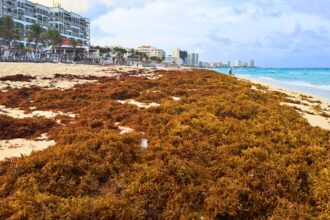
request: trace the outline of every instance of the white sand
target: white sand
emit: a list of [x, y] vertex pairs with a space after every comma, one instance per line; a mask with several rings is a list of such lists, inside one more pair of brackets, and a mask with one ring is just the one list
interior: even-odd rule
[[131, 133], [135, 130], [133, 129], [128, 127], [122, 126], [118, 126], [119, 130], [120, 130], [120, 134], [126, 134]]
[[[54, 113], [56, 112], [48, 111], [34, 111], [30, 113], [24, 113], [26, 112], [17, 108], [9, 108], [5, 106], [1, 105], [0, 106], [0, 115], [5, 115], [14, 118], [21, 119], [26, 118], [41, 117], [50, 118], [54, 118], [59, 115], [65, 115], [73, 118], [77, 115], [70, 113], [66, 114], [62, 112]], [[33, 107], [32, 108], [33, 110]]]
[[36, 141], [24, 139], [1, 140], [0, 141], [0, 161], [5, 159], [8, 158], [20, 157], [22, 155], [26, 156], [30, 155], [33, 151], [39, 151], [44, 150], [56, 144], [54, 140], [47, 141], [47, 134], [42, 134]]
[[120, 131], [120, 134], [126, 134], [134, 132], [134, 129], [124, 126], [122, 126], [121, 127], [120, 122], [116, 122], [115, 125], [116, 126], [117, 126]]
[[[286, 105], [292, 107], [298, 108], [297, 111], [308, 121], [311, 126], [315, 127], [319, 127], [323, 129], [330, 130], [330, 119], [321, 115], [321, 113], [315, 110], [316, 106], [320, 105], [323, 113], [330, 115], [330, 100], [325, 99], [301, 92], [291, 90], [282, 88], [256, 80], [252, 80], [245, 78], [238, 78], [244, 81], [249, 81], [253, 83], [262, 85], [268, 88], [268, 91], [275, 91], [281, 92], [287, 94], [291, 100], [296, 101], [300, 101], [302, 104], [286, 103], [281, 103], [282, 105]], [[263, 92], [268, 92], [263, 90], [259, 90], [254, 84], [251, 89], [257, 90]], [[302, 96], [307, 96], [309, 100], [305, 100]], [[317, 103], [313, 103], [317, 101], [321, 102], [321, 104]]]
[[118, 127], [120, 130], [120, 134], [126, 134], [134, 132], [134, 129], [132, 129], [128, 127], [122, 126], [118, 126]]
[[182, 99], [179, 97], [173, 97], [175, 96], [171, 97], [174, 101], [180, 101]]
[[160, 104], [153, 102], [148, 104], [140, 102], [138, 102], [132, 99], [128, 99], [130, 100], [118, 100], [118, 103], [123, 104], [127, 104], [137, 106], [139, 108], [146, 108], [146, 109], [154, 107], [159, 107], [160, 105]]
[[145, 77], [151, 80], [157, 79], [162, 76], [154, 72], [158, 69], [115, 66], [85, 65], [79, 64], [62, 64], [40, 63], [0, 63], [0, 78], [6, 76], [11, 76], [21, 74], [21, 75], [37, 77], [29, 82], [9, 81], [0, 81], [0, 91], [6, 91], [10, 88], [28, 88], [36, 86], [38, 87], [50, 89], [56, 88], [57, 89], [68, 89], [73, 87], [78, 84], [95, 82], [97, 80], [83, 79], [54, 78], [55, 74], [64, 75], [69, 75], [83, 77], [93, 76], [98, 77], [118, 77], [122, 74], [131, 71], [141, 70], [141, 73], [133, 76], [140, 77]]

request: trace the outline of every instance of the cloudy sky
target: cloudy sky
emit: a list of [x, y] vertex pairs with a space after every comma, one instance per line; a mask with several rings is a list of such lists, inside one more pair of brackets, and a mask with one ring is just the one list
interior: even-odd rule
[[[150, 44], [164, 49], [169, 53], [174, 47], [200, 53], [200, 59], [207, 61], [246, 60], [255, 59], [258, 65], [265, 67], [330, 67], [330, 0], [324, 0], [194, 0], [65, 0], [57, 0], [64, 7], [70, 10], [90, 17], [92, 28], [92, 45], [120, 45], [128, 47], [136, 47], [142, 44]], [[44, 4], [52, 4], [53, 0], [35, 0]]]

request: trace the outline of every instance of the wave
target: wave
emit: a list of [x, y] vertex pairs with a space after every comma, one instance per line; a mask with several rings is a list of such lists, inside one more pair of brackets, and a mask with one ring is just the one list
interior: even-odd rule
[[259, 75], [258, 79], [262, 80], [275, 81], [279, 81], [275, 79], [270, 77], [260, 76]]
[[305, 87], [321, 90], [325, 91], [329, 91], [330, 93], [330, 85], [320, 85], [312, 84], [307, 82], [297, 81], [279, 81], [279, 82], [295, 86]]
[[317, 90], [325, 92], [330, 92], [330, 85], [322, 84], [323, 85], [314, 84], [307, 82], [296, 80], [297, 81], [292, 81], [275, 79], [270, 77], [262, 76], [254, 76], [246, 74], [238, 74], [238, 76], [244, 78], [254, 80], [259, 80], [262, 82], [273, 84], [275, 84], [281, 87], [281, 86], [285, 86], [298, 87], [302, 89], [304, 88], [309, 89]]
[[238, 76], [244, 78], [248, 78], [249, 79], [253, 77], [252, 75], [246, 74], [235, 74]]
[[268, 80], [266, 81], [278, 81], [270, 77], [260, 76], [245, 74], [236, 74], [237, 76], [243, 78], [248, 79], [252, 79], [252, 80], [254, 79], [264, 81]]

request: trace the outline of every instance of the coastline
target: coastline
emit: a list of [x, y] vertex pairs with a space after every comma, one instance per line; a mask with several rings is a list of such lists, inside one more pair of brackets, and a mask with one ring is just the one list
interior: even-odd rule
[[[330, 100], [324, 97], [316, 96], [312, 94], [292, 89], [285, 88], [269, 83], [264, 82], [260, 80], [248, 78], [248, 77], [239, 76], [235, 75], [236, 78], [243, 81], [247, 81], [252, 83], [256, 85], [260, 85], [266, 87], [269, 92], [273, 91], [280, 92], [286, 94], [291, 101], [283, 103], [281, 104], [289, 106], [293, 108], [298, 112], [306, 119], [307, 119], [311, 126], [315, 127], [319, 127], [323, 129], [330, 130]], [[255, 86], [253, 89], [258, 90]]]
[[[270, 84], [278, 87], [290, 90], [299, 91], [302, 93], [310, 94], [314, 97], [321, 97], [330, 100], [330, 74], [329, 69], [323, 68], [312, 68], [308, 69], [302, 68], [258, 68], [250, 69], [243, 68], [239, 69], [234, 69], [234, 75], [245, 78], [259, 81], [266, 84]], [[228, 73], [229, 69], [221, 68], [216, 69], [217, 72]]]

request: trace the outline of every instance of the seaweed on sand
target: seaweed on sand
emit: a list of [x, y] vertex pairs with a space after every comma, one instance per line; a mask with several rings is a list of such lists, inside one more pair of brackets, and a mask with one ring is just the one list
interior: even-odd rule
[[[329, 199], [330, 163], [330, 132], [313, 127], [292, 108], [280, 105], [288, 97], [278, 92], [265, 93], [251, 89], [251, 83], [238, 81], [234, 78], [204, 70], [192, 71], [162, 72], [163, 77], [153, 80], [126, 76], [120, 80], [104, 79], [97, 84], [77, 85], [74, 89], [35, 92], [30, 97], [37, 109], [69, 111], [78, 115], [69, 126], [64, 127], [56, 133], [57, 144], [42, 152], [38, 152], [26, 157], [0, 162], [0, 218], [61, 219], [118, 219], [275, 219], [330, 219]], [[156, 102], [161, 106], [145, 109], [130, 105], [121, 105], [115, 98], [133, 98], [143, 103]], [[116, 122], [134, 129], [133, 133], [121, 135]], [[148, 139], [148, 149], [140, 148], [141, 139]], [[180, 97], [180, 101], [171, 100], [172, 96]], [[25, 109], [30, 103], [24, 102]]]
[[18, 75], [13, 75], [1, 77], [0, 80], [1, 81], [11, 81], [16, 82], [14, 81], [21, 82], [30, 82], [35, 79], [37, 78], [33, 76], [24, 75], [22, 74], [16, 74]]
[[39, 136], [42, 134], [46, 133], [53, 128], [55, 128], [56, 122], [53, 120], [42, 118], [34, 118], [20, 119], [16, 119], [6, 116], [0, 115], [0, 140], [7, 140], [19, 138], [34, 138]]

